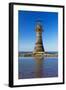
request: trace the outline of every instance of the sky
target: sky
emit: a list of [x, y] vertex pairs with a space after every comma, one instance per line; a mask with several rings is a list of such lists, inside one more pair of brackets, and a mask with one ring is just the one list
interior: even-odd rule
[[37, 20], [41, 20], [42, 27], [43, 29], [42, 36], [43, 44], [45, 51], [58, 51], [58, 13], [56, 12], [44, 12], [30, 11], [20, 11], [19, 9], [18, 14], [18, 50], [21, 51], [33, 51], [35, 46], [36, 40], [36, 31], [35, 33], [36, 22]]

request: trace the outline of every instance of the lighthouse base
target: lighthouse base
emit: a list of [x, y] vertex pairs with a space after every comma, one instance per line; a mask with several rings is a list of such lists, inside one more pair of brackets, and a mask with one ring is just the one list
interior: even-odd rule
[[44, 53], [46, 52], [33, 52], [33, 56], [39, 57], [44, 56]]
[[44, 55], [45, 52], [42, 42], [40, 43], [36, 43], [33, 53], [34, 56], [40, 56]]

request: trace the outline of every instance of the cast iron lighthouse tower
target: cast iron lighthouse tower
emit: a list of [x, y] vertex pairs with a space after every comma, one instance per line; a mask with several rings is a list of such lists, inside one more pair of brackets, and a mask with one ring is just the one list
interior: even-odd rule
[[44, 49], [42, 39], [42, 33], [43, 31], [42, 26], [40, 22], [37, 22], [36, 27], [36, 40], [35, 47], [33, 53], [35, 55], [44, 53]]

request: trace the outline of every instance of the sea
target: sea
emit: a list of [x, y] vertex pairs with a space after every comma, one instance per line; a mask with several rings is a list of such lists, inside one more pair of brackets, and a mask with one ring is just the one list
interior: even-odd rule
[[18, 60], [18, 79], [25, 79], [38, 78], [46, 78], [51, 77], [49, 78], [54, 77], [58, 77], [58, 57], [19, 57]]

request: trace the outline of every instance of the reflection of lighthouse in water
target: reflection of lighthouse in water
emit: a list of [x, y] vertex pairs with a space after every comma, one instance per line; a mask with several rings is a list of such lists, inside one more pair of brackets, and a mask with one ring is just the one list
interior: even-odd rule
[[36, 65], [35, 66], [35, 77], [38, 78], [42, 77], [44, 73], [43, 72], [43, 62], [44, 58], [42, 57], [34, 57]]
[[44, 49], [42, 39], [42, 33], [43, 31], [42, 26], [40, 22], [37, 22], [36, 29], [36, 42], [35, 47], [33, 53], [34, 54], [36, 54], [41, 53], [39, 54], [44, 53]]

